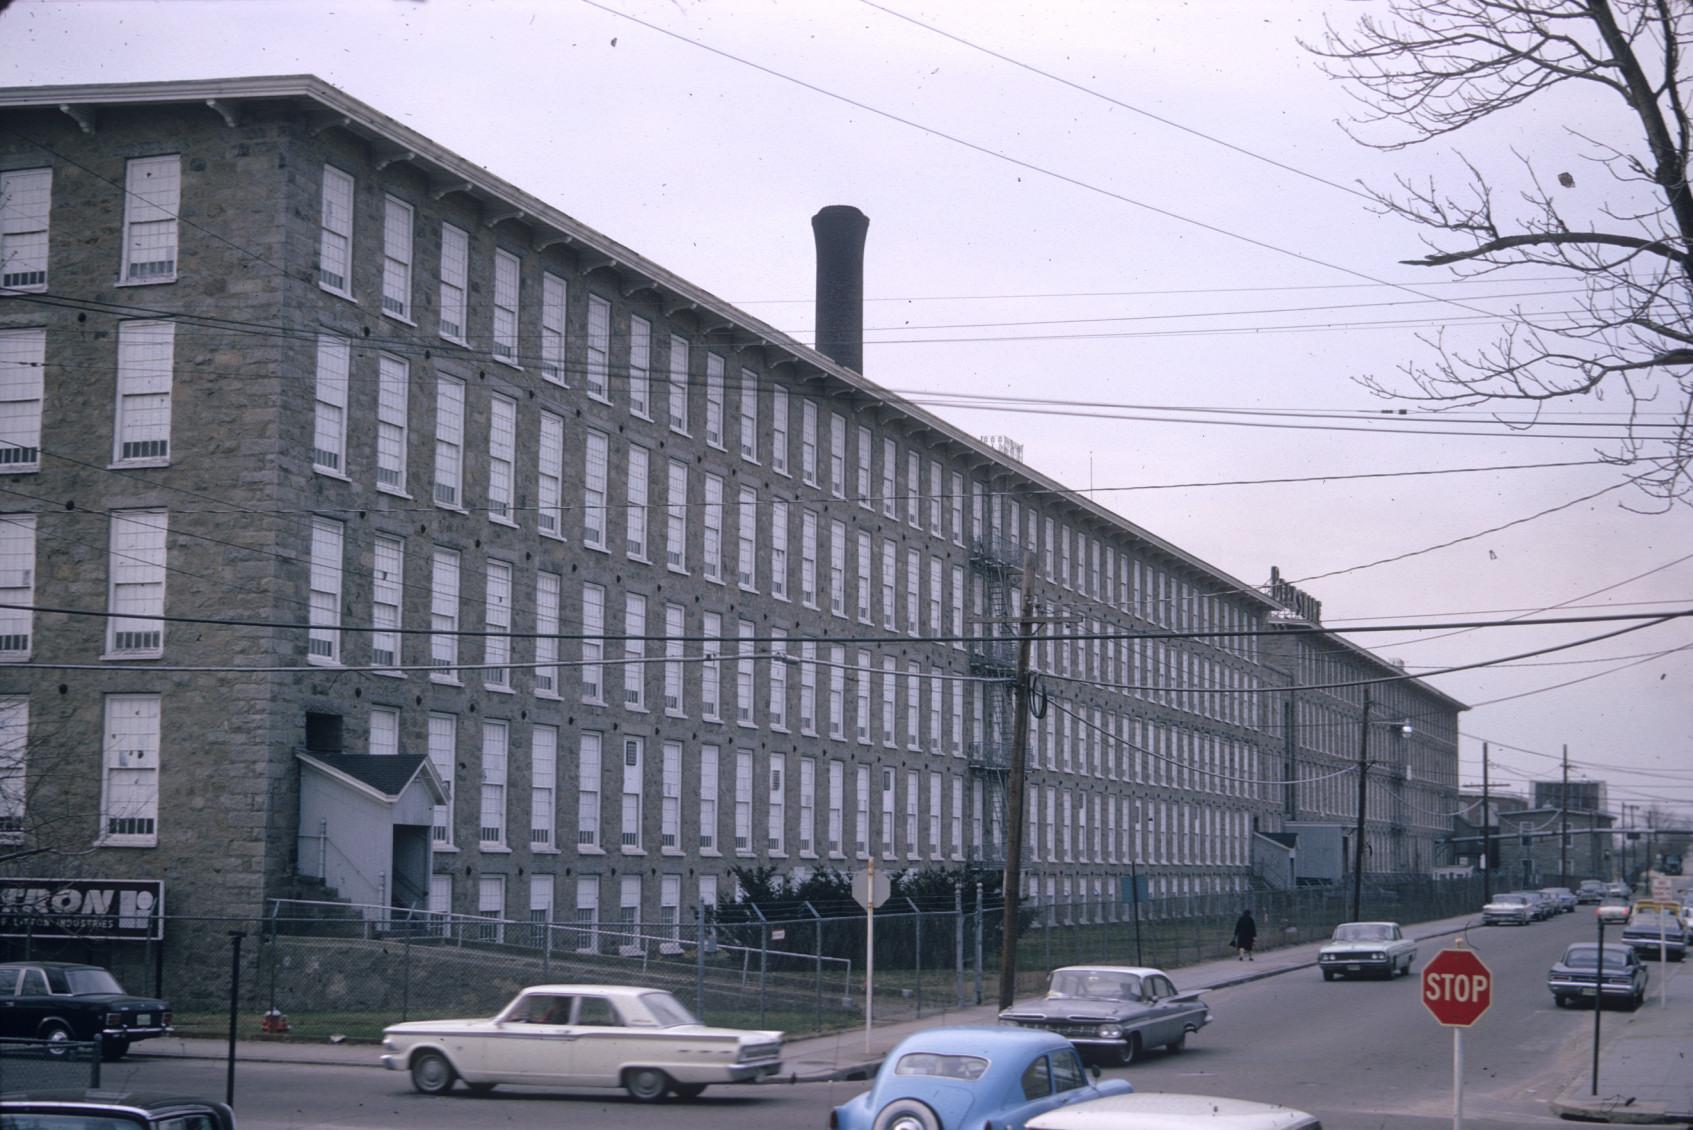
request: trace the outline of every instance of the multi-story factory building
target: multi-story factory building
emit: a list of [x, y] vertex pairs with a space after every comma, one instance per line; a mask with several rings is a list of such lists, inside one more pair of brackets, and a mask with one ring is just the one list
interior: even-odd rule
[[[1279, 603], [861, 376], [862, 215], [844, 207], [818, 213], [820, 352], [799, 343], [317, 79], [284, 78], [0, 90], [0, 487], [0, 718], [7, 762], [0, 828], [27, 856], [11, 873], [162, 880], [173, 913], [257, 914], [308, 876], [351, 903], [562, 922], [680, 922], [727, 891], [736, 866], [998, 868], [1004, 854], [1014, 621], [1025, 591], [1038, 602], [1044, 714], [1031, 722], [1025, 871], [1031, 895], [1118, 914], [1118, 879], [1134, 863], [1157, 896], [1247, 889], [1255, 834], [1283, 822], [1280, 707], [1269, 713], [1261, 633]], [[1454, 705], [1411, 680], [1425, 715]]]

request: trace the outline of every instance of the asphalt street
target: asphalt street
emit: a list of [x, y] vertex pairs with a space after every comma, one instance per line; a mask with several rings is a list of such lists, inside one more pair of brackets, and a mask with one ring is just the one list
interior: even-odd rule
[[[1415, 1130], [1452, 1125], [1452, 1033], [1435, 1022], [1418, 998], [1418, 979], [1324, 983], [1315, 969], [1305, 968], [1213, 991], [1208, 998], [1217, 1019], [1177, 1055], [1158, 1053], [1110, 1074], [1127, 1078], [1140, 1089], [1205, 1093], [1286, 1103], [1317, 1113], [1332, 1130], [1356, 1127]], [[480, 1099], [459, 1091], [443, 1099], [416, 1095], [404, 1076], [375, 1067], [376, 1049], [370, 1049], [370, 1067], [242, 1061], [236, 1073], [236, 1107], [242, 1126], [255, 1130], [400, 1127], [427, 1130], [555, 1121], [561, 1124], [651, 1130], [665, 1124], [712, 1130], [785, 1130], [826, 1125], [828, 1109], [862, 1091], [862, 1082], [831, 1082], [714, 1089], [696, 1103], [644, 1107], [611, 1092], [550, 1093], [506, 1087]], [[1467, 938], [1495, 975], [1493, 1006], [1466, 1036], [1465, 1125], [1473, 1130], [1499, 1130], [1557, 1123], [1549, 1103], [1584, 1072], [1591, 1053], [1591, 1014], [1555, 1008], [1543, 984], [1545, 971], [1567, 942], [1589, 938], [1590, 916], [1578, 913], [1529, 927], [1474, 929]], [[107, 1069], [108, 1086], [166, 1086], [214, 1096], [224, 1093], [225, 1067], [218, 1061], [146, 1054], [144, 1044], [132, 1059]], [[1453, 940], [1442, 938], [1421, 943], [1418, 966]], [[1680, 974], [1681, 966], [1652, 964], [1653, 979]], [[1619, 1027], [1627, 1013], [1608, 1011], [1604, 1019]]]

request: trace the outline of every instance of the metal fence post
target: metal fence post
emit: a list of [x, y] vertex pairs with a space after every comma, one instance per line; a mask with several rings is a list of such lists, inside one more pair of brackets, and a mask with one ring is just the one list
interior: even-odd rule
[[963, 1008], [964, 1004], [964, 927], [962, 886], [954, 886], [954, 913], [955, 1007]]
[[[760, 930], [760, 966], [759, 999], [760, 1027], [765, 1026], [767, 1011], [767, 985], [769, 926], [767, 921], [761, 921]], [[764, 918], [761, 912], [760, 919]]]
[[412, 955], [410, 930], [402, 936], [402, 1021], [409, 1020], [409, 991]]
[[704, 1021], [705, 953], [706, 947], [706, 903], [701, 899], [698, 906], [696, 947], [696, 983], [695, 987], [696, 1007], [695, 1012], [697, 1017]]
[[822, 1011], [823, 989], [822, 966], [822, 917], [808, 900], [801, 904], [812, 914], [814, 930], [814, 974], [815, 980], [814, 1025], [816, 1031], [822, 1033]]
[[923, 970], [922, 951], [922, 912], [908, 896], [906, 900], [913, 910], [915, 989], [916, 1016], [921, 1019], [923, 1002], [923, 983], [922, 974]]
[[983, 884], [977, 881], [975, 891], [976, 898], [975, 907], [975, 943], [974, 947], [975, 1003], [979, 1006], [983, 1001], [983, 925], [984, 919]]

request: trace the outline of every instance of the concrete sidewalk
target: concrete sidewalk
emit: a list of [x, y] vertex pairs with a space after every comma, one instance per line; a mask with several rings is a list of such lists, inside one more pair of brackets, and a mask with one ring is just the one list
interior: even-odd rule
[[1605, 1009], [1600, 1016], [1601, 1042], [1596, 1091], [1591, 1069], [1572, 1082], [1551, 1105], [1554, 1112], [1567, 1119], [1594, 1122], [1685, 1125], [1693, 1122], [1693, 971], [1677, 963], [1660, 963], [1648, 962], [1651, 973], [1647, 1001], [1633, 1013]]

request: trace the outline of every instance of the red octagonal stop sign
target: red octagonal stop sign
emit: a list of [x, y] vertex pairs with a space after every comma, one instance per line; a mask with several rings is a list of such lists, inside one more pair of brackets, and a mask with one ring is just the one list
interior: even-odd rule
[[1471, 951], [1464, 949], [1448, 949], [1440, 952], [1425, 965], [1421, 978], [1423, 1003], [1442, 1025], [1456, 1027], [1470, 1027], [1487, 1011], [1491, 1002], [1491, 973], [1483, 962]]

